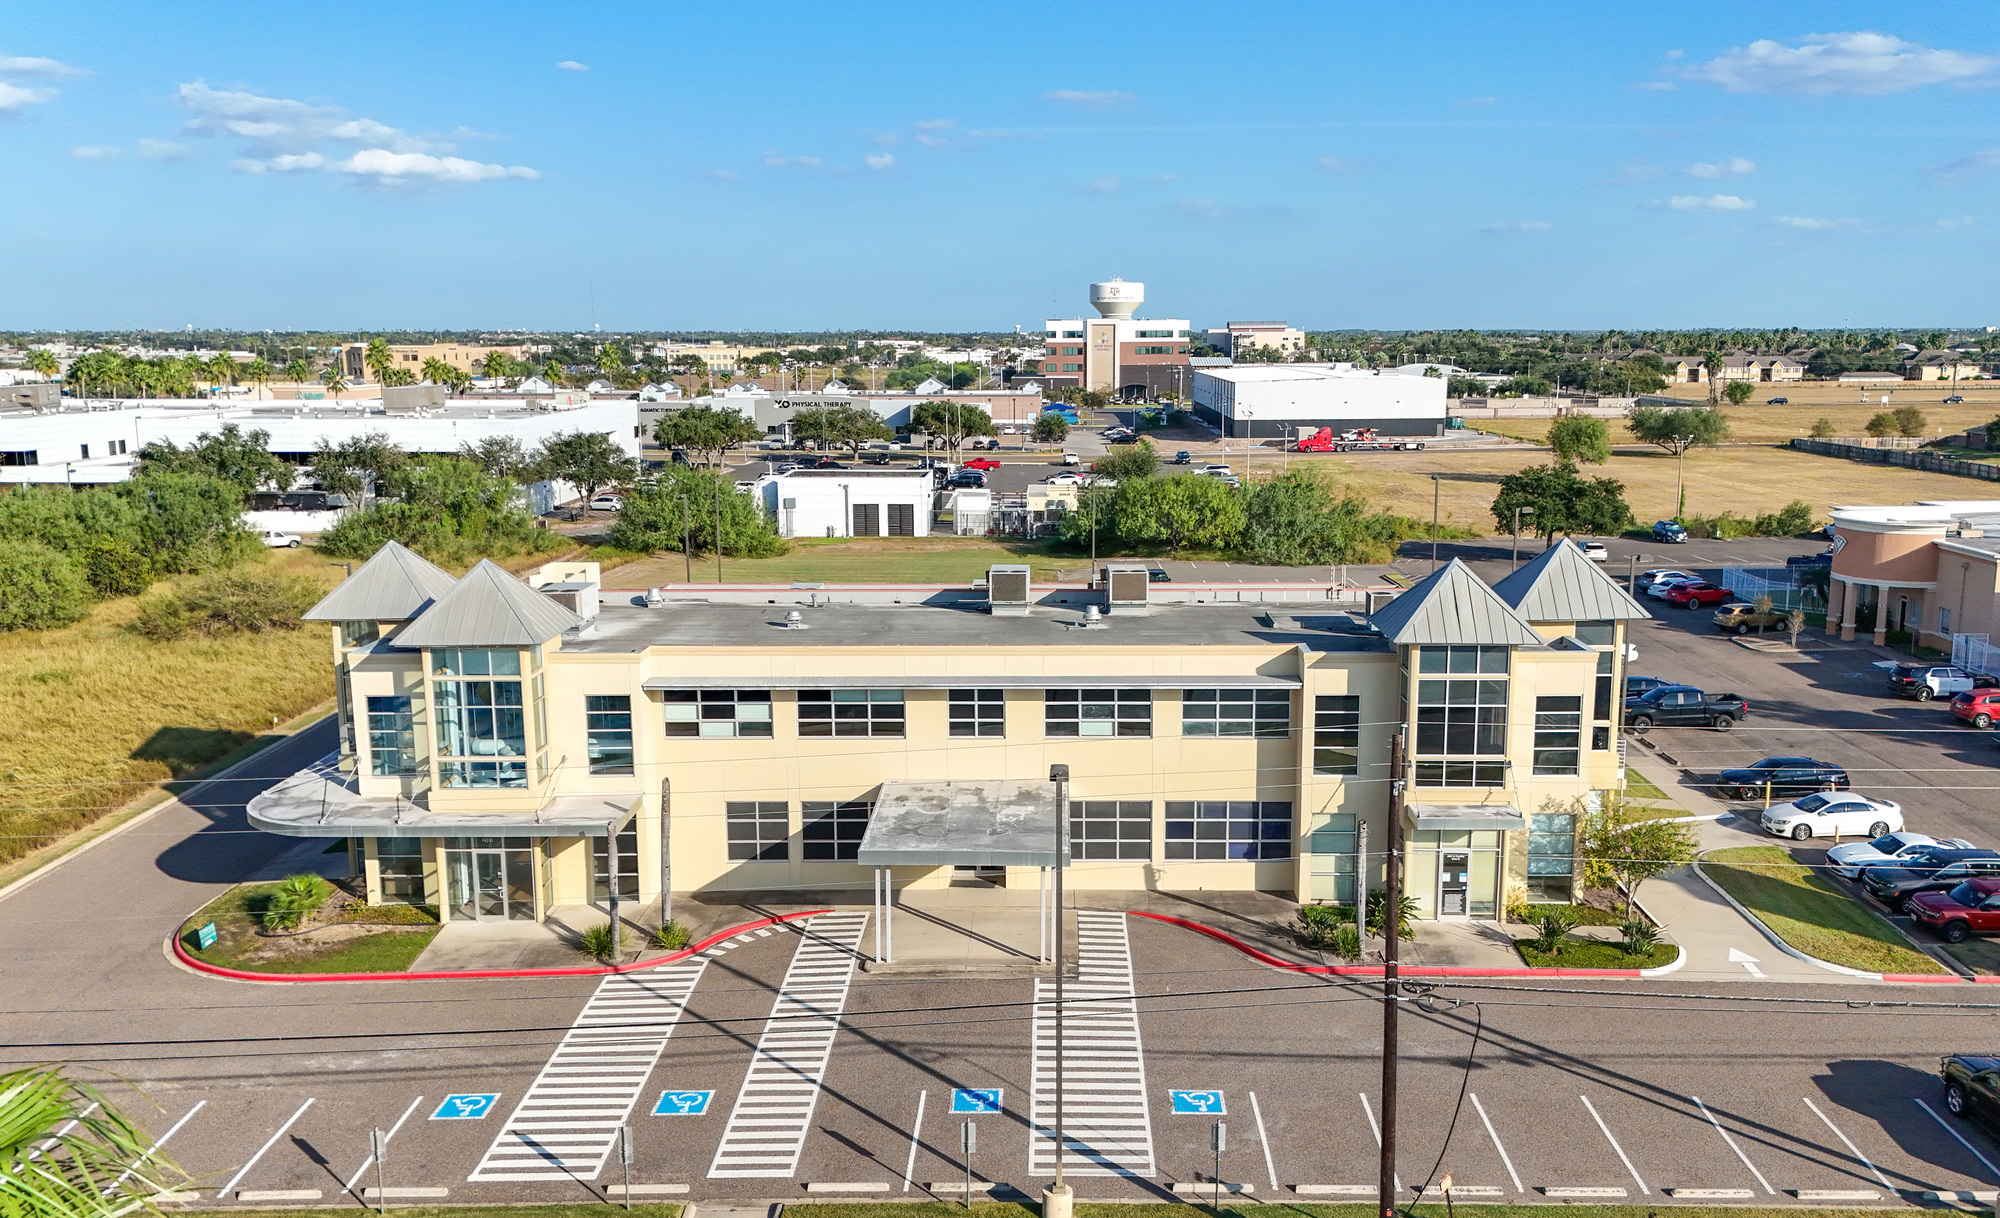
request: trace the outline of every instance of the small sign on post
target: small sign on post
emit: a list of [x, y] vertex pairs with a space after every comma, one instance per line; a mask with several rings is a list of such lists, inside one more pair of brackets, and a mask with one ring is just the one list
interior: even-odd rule
[[1219, 1216], [1220, 1210], [1219, 1203], [1222, 1184], [1221, 1175], [1221, 1161], [1226, 1142], [1226, 1122], [1218, 1119], [1214, 1123], [1212, 1131], [1212, 1147], [1214, 1154], [1214, 1198], [1212, 1207]]
[[197, 932], [197, 940], [199, 949], [206, 949], [212, 947], [216, 944], [218, 936], [216, 925], [212, 920], [199, 928]]
[[618, 1130], [618, 1155], [623, 1170], [624, 1190], [624, 1207], [628, 1212], [631, 1208], [631, 1168], [634, 1156], [630, 1125], [621, 1125]]
[[374, 1158], [377, 1181], [378, 1213], [386, 1214], [385, 1161], [388, 1138], [380, 1128], [371, 1129], [371, 1148]]
[[976, 1150], [977, 1139], [975, 1122], [968, 1118], [962, 1124], [961, 1144], [965, 1183], [965, 1205], [969, 1212], [972, 1200], [970, 1161], [971, 1157]]

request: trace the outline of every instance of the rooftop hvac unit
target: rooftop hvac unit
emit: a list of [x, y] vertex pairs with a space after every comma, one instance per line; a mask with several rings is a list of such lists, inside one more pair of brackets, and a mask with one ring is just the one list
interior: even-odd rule
[[1150, 576], [1149, 569], [1145, 564], [1114, 564], [1104, 564], [1100, 570], [1100, 587], [1104, 592], [1107, 606], [1112, 610], [1128, 612], [1143, 611], [1147, 608]]
[[994, 565], [989, 570], [987, 581], [989, 612], [995, 615], [1027, 616], [1032, 603], [1030, 567], [1026, 565]]

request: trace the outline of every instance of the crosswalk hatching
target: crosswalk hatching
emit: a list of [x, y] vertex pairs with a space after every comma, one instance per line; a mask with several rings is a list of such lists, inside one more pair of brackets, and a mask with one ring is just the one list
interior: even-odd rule
[[626, 1123], [709, 960], [710, 952], [661, 968], [606, 976], [467, 1180], [474, 1182], [530, 1180], [594, 1180], [615, 1146], [619, 1128]]
[[802, 939], [782, 983], [708, 1172], [708, 1178], [788, 1178], [795, 1174], [844, 1010], [862, 933], [870, 915], [866, 911], [817, 914], [804, 923]]
[[[1064, 1170], [1066, 1174], [1150, 1177], [1156, 1173], [1143, 1057], [1126, 915], [1118, 912], [1077, 911], [1078, 975], [1066, 985], [1064, 1025]], [[1032, 1078], [1030, 1108], [1030, 1176], [1053, 1176], [1055, 1168], [1056, 1043], [1053, 980], [1037, 980], [1032, 1028]]]

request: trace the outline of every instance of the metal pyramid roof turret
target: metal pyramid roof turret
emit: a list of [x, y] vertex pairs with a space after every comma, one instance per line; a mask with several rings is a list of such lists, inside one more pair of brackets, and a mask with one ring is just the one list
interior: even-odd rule
[[582, 624], [581, 617], [533, 590], [489, 560], [482, 560], [424, 613], [396, 636], [394, 645], [405, 648], [480, 647], [522, 647], [543, 644]]
[[1643, 619], [1652, 616], [1595, 562], [1591, 561], [1573, 541], [1567, 537], [1495, 585], [1493, 591], [1529, 621], [1596, 621]]
[[1372, 614], [1370, 621], [1388, 641], [1398, 645], [1496, 645], [1541, 646], [1546, 642], [1527, 621], [1456, 558]]
[[411, 620], [455, 586], [450, 574], [393, 540], [386, 543], [356, 571], [301, 617], [310, 621], [360, 621], [389, 622]]

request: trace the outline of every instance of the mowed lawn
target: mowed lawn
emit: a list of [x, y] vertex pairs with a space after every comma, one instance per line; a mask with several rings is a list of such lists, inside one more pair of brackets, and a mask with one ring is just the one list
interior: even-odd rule
[[[1042, 546], [994, 542], [976, 538], [936, 537], [929, 538], [825, 539], [795, 541], [789, 554], [769, 559], [723, 559], [722, 580], [729, 583], [919, 583], [969, 584], [973, 579], [983, 579], [993, 564], [1030, 563], [1036, 580], [1052, 580], [1059, 568], [1079, 566], [1076, 557], [1062, 559], [1049, 555]], [[607, 584], [623, 590], [686, 581], [687, 562], [678, 552], [625, 564], [606, 574]], [[692, 564], [694, 582], [716, 582], [716, 557], [697, 555]]]
[[1932, 958], [1910, 947], [1897, 931], [1850, 896], [1794, 861], [1785, 849], [1773, 845], [1712, 850], [1702, 856], [1701, 870], [1793, 947], [1822, 960], [1872, 972], [1895, 973], [1942, 973], [1948, 971]]

